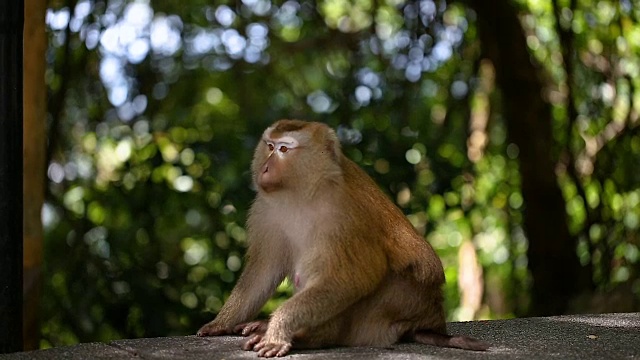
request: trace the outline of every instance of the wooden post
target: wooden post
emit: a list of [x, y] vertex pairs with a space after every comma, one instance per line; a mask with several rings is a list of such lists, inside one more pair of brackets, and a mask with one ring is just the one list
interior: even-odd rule
[[24, 351], [34, 350], [39, 347], [40, 337], [40, 301], [42, 290], [43, 241], [42, 208], [45, 194], [46, 156], [46, 146], [47, 88], [45, 82], [47, 40], [45, 16], [47, 7], [47, 0], [24, 0], [24, 10], [23, 93], [23, 174], [23, 207], [23, 327]]

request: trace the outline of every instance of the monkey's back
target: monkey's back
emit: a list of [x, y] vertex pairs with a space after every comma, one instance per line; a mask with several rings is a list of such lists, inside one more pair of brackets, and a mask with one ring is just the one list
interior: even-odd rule
[[[359, 245], [361, 249], [365, 247], [381, 247], [386, 256], [387, 268], [385, 277], [375, 291], [354, 304], [339, 317], [342, 336], [336, 339], [337, 345], [356, 346], [382, 346], [389, 345], [403, 338], [412, 338], [414, 331], [423, 330], [446, 333], [446, 326], [442, 290], [444, 275], [442, 265], [434, 250], [423, 237], [419, 235], [403, 213], [359, 166], [343, 155], [339, 161], [347, 190], [341, 196], [348, 196], [348, 200], [339, 202], [347, 207], [343, 221], [349, 222], [349, 226], [359, 227], [358, 231], [364, 235]], [[356, 260], [352, 266], [358, 266], [363, 263]]]
[[[369, 241], [380, 241], [387, 254], [389, 265], [392, 271], [398, 273], [405, 273], [408, 269], [417, 280], [426, 284], [440, 286], [444, 283], [444, 274], [441, 262], [432, 247], [423, 237], [419, 235], [403, 213], [359, 166], [343, 155], [340, 160], [346, 184], [350, 187], [348, 193], [351, 198], [346, 202], [352, 211], [358, 214], [357, 217], [367, 219], [363, 231], [369, 235]], [[366, 204], [376, 204], [375, 208]]]

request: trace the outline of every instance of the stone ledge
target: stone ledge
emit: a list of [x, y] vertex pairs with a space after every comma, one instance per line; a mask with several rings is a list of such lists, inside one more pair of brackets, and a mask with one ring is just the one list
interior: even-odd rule
[[[616, 314], [559, 316], [555, 317], [449, 323], [450, 333], [472, 336], [490, 343], [492, 347], [486, 352], [474, 352], [455, 349], [439, 348], [418, 344], [399, 344], [389, 348], [338, 348], [318, 350], [293, 351], [289, 357], [293, 359], [385, 359], [392, 360], [435, 359], [615, 359], [640, 357], [640, 313], [622, 313]], [[222, 337], [200, 338], [193, 336], [152, 338], [118, 340], [107, 343], [88, 343], [35, 351], [0, 355], [0, 360], [11, 360], [32, 359], [36, 360], [55, 359], [193, 359], [257, 359], [256, 353], [239, 350], [243, 339], [239, 337]]]

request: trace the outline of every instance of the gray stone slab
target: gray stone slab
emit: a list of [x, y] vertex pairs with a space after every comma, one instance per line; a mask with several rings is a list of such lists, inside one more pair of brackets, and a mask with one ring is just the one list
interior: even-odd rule
[[131, 353], [137, 354], [140, 358], [147, 359], [239, 359], [256, 358], [255, 354], [243, 351], [240, 348], [243, 338], [232, 336], [202, 338], [194, 336], [185, 336], [183, 337], [175, 337], [153, 338], [120, 340], [111, 342], [110, 344]]
[[[451, 333], [457, 332], [480, 338], [493, 345], [488, 354], [475, 354], [474, 359], [484, 358], [490, 353], [491, 358], [528, 359], [611, 359], [640, 358], [640, 313], [625, 313], [626, 314], [579, 315], [537, 318], [526, 318], [506, 320], [480, 321], [465, 323], [453, 323], [448, 326]], [[453, 357], [463, 359], [472, 357]]]
[[0, 359], [5, 360], [29, 360], [33, 359], [37, 360], [56, 359], [68, 359], [72, 360], [91, 359], [140, 359], [128, 353], [124, 350], [113, 347], [103, 343], [83, 343], [72, 346], [65, 346], [41, 350], [0, 355]]
[[[394, 360], [435, 359], [625, 359], [640, 358], [640, 313], [583, 315], [453, 323], [448, 324], [450, 333], [472, 336], [490, 343], [492, 347], [486, 353], [434, 347], [418, 344], [400, 344], [387, 348], [339, 348], [316, 350], [293, 350], [290, 359], [344, 359], [363, 360], [367, 359]], [[32, 359], [36, 360], [55, 359], [220, 359], [256, 359], [255, 353], [242, 351], [240, 346], [244, 340], [240, 337], [223, 337], [199, 338], [195, 336], [117, 340], [106, 344], [93, 343], [30, 352], [0, 355], [0, 360]]]

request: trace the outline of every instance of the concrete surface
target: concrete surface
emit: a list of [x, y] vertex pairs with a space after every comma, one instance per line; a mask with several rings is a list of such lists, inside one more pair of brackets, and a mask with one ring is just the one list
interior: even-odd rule
[[[344, 359], [363, 360], [367, 359], [394, 360], [435, 359], [615, 359], [640, 358], [640, 313], [625, 313], [621, 314], [584, 315], [469, 322], [448, 324], [450, 333], [472, 336], [490, 343], [492, 347], [486, 352], [477, 352], [433, 347], [419, 344], [401, 344], [388, 348], [339, 348], [319, 350], [294, 351], [288, 356], [293, 359]], [[243, 340], [239, 337], [225, 337], [200, 338], [193, 336], [153, 338], [118, 340], [107, 343], [89, 343], [29, 352], [0, 355], [0, 360], [44, 359], [193, 359], [257, 359], [256, 353], [243, 351], [239, 348]]]

